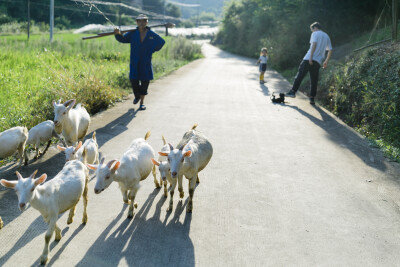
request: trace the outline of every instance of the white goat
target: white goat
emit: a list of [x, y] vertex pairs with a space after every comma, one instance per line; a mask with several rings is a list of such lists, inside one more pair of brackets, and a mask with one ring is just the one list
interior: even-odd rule
[[[164, 183], [164, 196], [166, 197], [168, 196], [167, 191], [168, 193], [167, 186], [168, 181], [172, 187], [176, 187], [176, 179], [172, 180], [169, 163], [168, 162], [168, 158], [165, 156], [159, 155], [158, 160], [158, 161], [152, 159], [153, 164], [157, 166], [158, 166], [160, 174], [160, 183], [161, 187]], [[170, 149], [169, 145], [165, 140], [164, 136], [162, 136], [163, 144], [164, 144], [162, 148], [161, 149], [161, 153], [169, 153]], [[171, 185], [174, 183], [175, 181], [175, 185]], [[171, 194], [173, 195], [173, 193], [171, 190]], [[170, 208], [169, 206], [168, 211]], [[172, 205], [172, 203], [169, 204]], [[171, 198], [172, 200], [172, 195]]]
[[79, 143], [76, 147], [72, 146], [64, 147], [57, 145], [57, 148], [61, 151], [65, 151], [66, 161], [77, 159], [81, 160], [83, 150], [85, 149], [86, 151], [87, 159], [87, 163], [94, 164], [94, 163], [98, 164], [99, 162], [99, 158], [98, 145], [96, 139], [96, 132], [94, 132], [91, 139], [87, 139], [84, 143], [83, 146], [81, 140]]
[[[31, 174], [29, 178], [23, 178], [20, 173], [16, 172], [19, 181], [8, 181], [3, 179], [0, 181], [3, 186], [10, 188], [14, 188], [18, 197], [19, 207], [22, 212], [29, 202], [32, 207], [40, 212], [45, 222], [48, 223], [49, 227], [45, 235], [45, 244], [41, 258], [41, 264], [45, 264], [48, 260], [49, 246], [49, 242], [55, 230], [55, 240], [58, 241], [62, 238], [61, 230], [56, 224], [59, 214], [63, 213], [68, 210], [70, 210], [67, 223], [72, 224], [76, 206], [81, 196], [83, 197], [84, 207], [82, 223], [86, 224], [87, 220], [88, 184], [88, 170], [84, 163], [78, 160], [74, 160], [66, 163], [63, 168], [53, 179], [42, 185], [39, 185], [45, 182], [47, 175], [43, 173], [39, 178], [34, 179], [37, 170]], [[85, 159], [85, 151], [83, 156]]]
[[[197, 124], [195, 124], [190, 131], [186, 132], [175, 150], [171, 144], [169, 153], [162, 152], [158, 153], [163, 156], [168, 156], [168, 160], [170, 167], [172, 180], [178, 178], [178, 189], [180, 193], [182, 199], [184, 195], [182, 185], [183, 174], [189, 181], [189, 195], [190, 197], [187, 208], [187, 212], [192, 212], [193, 206], [193, 198], [196, 181], [199, 182], [198, 173], [206, 167], [211, 158], [213, 153], [213, 149], [211, 144], [205, 136], [196, 130]], [[169, 210], [171, 210], [173, 193], [172, 192], [171, 197]], [[175, 189], [174, 188], [171, 188], [171, 192]]]
[[22, 127], [18, 126], [19, 127], [14, 127], [0, 133], [0, 158], [5, 158], [13, 155], [17, 150], [20, 160], [20, 164], [19, 162], [18, 169], [22, 164], [26, 142], [28, 138], [28, 131], [26, 127]]
[[146, 141], [150, 135], [150, 131], [146, 133], [145, 138], [138, 138], [133, 141], [126, 152], [123, 155], [120, 161], [116, 160], [112, 160], [105, 164], [104, 163], [104, 158], [102, 158], [99, 165], [86, 164], [91, 169], [96, 170], [96, 177], [97, 179], [94, 191], [97, 195], [107, 188], [114, 181], [118, 182], [125, 203], [130, 205], [129, 207], [128, 218], [132, 218], [134, 215], [134, 207], [137, 208], [137, 203], [134, 203], [136, 195], [140, 187], [139, 182], [147, 178], [151, 171], [153, 172], [154, 180], [156, 187], [160, 187], [155, 176], [155, 168], [151, 161], [155, 154], [153, 149]]
[[[49, 120], [42, 122], [35, 126], [29, 130], [28, 139], [26, 143], [27, 147], [28, 145], [32, 145], [35, 147], [36, 153], [35, 157], [33, 158], [37, 158], [41, 155], [44, 155], [49, 147], [50, 146], [52, 137], [55, 137], [59, 139], [64, 145], [65, 147], [65, 143], [62, 137], [56, 133], [55, 129], [54, 122], [50, 120]], [[44, 151], [40, 152], [39, 148], [41, 142], [48, 142], [46, 147]], [[28, 159], [27, 150], [25, 150], [25, 165], [29, 164], [28, 163]]]
[[54, 112], [55, 116], [54, 119], [55, 129], [57, 133], [62, 132], [68, 146], [75, 145], [78, 141], [82, 141], [86, 134], [90, 123], [90, 117], [88, 113], [84, 107], [82, 107], [80, 103], [73, 109], [72, 108], [75, 104], [77, 100], [73, 99], [67, 101], [63, 104], [60, 104], [60, 100], [56, 103], [53, 99], [52, 103], [54, 107]]

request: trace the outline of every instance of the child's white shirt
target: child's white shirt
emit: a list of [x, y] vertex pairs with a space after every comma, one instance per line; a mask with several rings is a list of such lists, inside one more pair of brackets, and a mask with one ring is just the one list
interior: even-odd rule
[[268, 56], [265, 56], [261, 55], [259, 59], [260, 63], [263, 64], [267, 64], [268, 58]]

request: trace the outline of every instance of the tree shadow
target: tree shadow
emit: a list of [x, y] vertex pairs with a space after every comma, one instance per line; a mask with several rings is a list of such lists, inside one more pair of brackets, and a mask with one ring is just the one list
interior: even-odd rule
[[[161, 210], [167, 199], [163, 194], [158, 194], [159, 189], [155, 189], [148, 197], [132, 220], [127, 219], [123, 220], [117, 228], [111, 233], [112, 228], [117, 224], [121, 217], [126, 215], [121, 212], [118, 217], [107, 227], [84, 256], [77, 266], [85, 266], [89, 265], [104, 266], [117, 266], [123, 258], [128, 266], [160, 266], [166, 264], [172, 266], [194, 266], [194, 250], [193, 245], [189, 237], [189, 233], [191, 220], [191, 215], [186, 215], [184, 224], [179, 222], [179, 218], [184, 209], [180, 200], [175, 210], [175, 215], [171, 223], [167, 225], [160, 220]], [[153, 203], [157, 196], [161, 197], [157, 200], [155, 212], [153, 216], [148, 219], [148, 214]]]
[[341, 124], [330, 115], [326, 113], [323, 109], [315, 105], [313, 107], [320, 115], [322, 119], [320, 119], [303, 110], [296, 106], [286, 104], [285, 106], [294, 109], [307, 118], [316, 125], [325, 131], [327, 135], [331, 141], [336, 143], [343, 147], [345, 147], [362, 160], [369, 166], [382, 171], [388, 169], [381, 158], [376, 158], [374, 157], [371, 161], [371, 156], [374, 151], [370, 148], [365, 140], [352, 130], [345, 126], [346, 125]]
[[[38, 216], [29, 226], [24, 232], [23, 234], [9, 251], [0, 258], [0, 266], [4, 265], [10, 258], [12, 256], [18, 251], [24, 247], [29, 243], [37, 236], [42, 234], [47, 231], [47, 224], [43, 221], [42, 216]], [[37, 226], [41, 224], [45, 224], [46, 227], [39, 227]], [[5, 242], [5, 240], [2, 241]], [[44, 241], [43, 244], [44, 246]]]

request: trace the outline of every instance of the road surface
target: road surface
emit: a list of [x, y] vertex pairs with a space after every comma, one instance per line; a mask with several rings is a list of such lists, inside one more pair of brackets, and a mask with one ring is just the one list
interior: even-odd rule
[[[78, 205], [74, 223], [67, 225], [67, 214], [62, 215], [58, 222], [64, 236], [60, 242], [51, 241], [48, 266], [400, 266], [400, 202], [399, 165], [386, 160], [378, 149], [368, 146], [367, 142], [354, 131], [321, 107], [310, 105], [303, 94], [283, 105], [270, 103], [271, 92], [286, 92], [290, 87], [289, 83], [272, 69], [265, 74], [267, 84], [258, 84], [258, 69], [254, 60], [230, 54], [207, 44], [203, 44], [205, 58], [189, 64], [168, 76], [152, 83], [146, 101], [147, 111], [137, 111], [132, 104], [132, 97], [116, 106], [93, 117], [90, 132], [96, 130], [100, 149], [107, 160], [119, 159], [133, 138], [143, 137], [149, 129], [152, 133], [149, 142], [157, 152], [162, 146], [162, 135], [175, 146], [182, 136], [194, 123], [198, 123], [198, 129], [210, 139], [214, 148], [214, 154], [208, 166], [200, 174], [200, 183], [195, 190], [193, 214], [186, 213], [188, 198], [187, 182], [184, 178], [185, 197], [181, 201], [175, 192], [173, 212], [167, 212], [168, 200], [164, 198], [162, 190], [156, 189], [151, 176], [143, 181], [137, 196], [138, 208], [132, 221], [127, 219], [128, 208], [124, 204], [116, 182], [98, 196], [94, 194], [94, 179], [89, 185], [88, 224], [84, 226], [80, 224], [82, 217], [82, 200]], [[44, 244], [44, 234], [47, 228], [38, 212], [31, 207], [21, 213], [18, 209], [16, 196], [13, 190], [0, 188], [0, 213], [6, 225], [0, 231], [0, 266], [37, 266]], [[36, 169], [53, 177], [63, 167], [63, 154], [52, 147], [45, 156], [20, 171], [26, 177]], [[14, 165], [1, 168], [1, 178], [16, 179]]]

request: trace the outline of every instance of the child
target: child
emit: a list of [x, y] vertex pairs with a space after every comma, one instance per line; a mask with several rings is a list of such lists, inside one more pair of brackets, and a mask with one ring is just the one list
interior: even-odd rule
[[263, 84], [264, 82], [264, 74], [267, 68], [267, 63], [268, 59], [267, 52], [267, 48], [263, 47], [261, 50], [260, 56], [256, 63], [257, 64], [261, 64], [259, 65], [260, 77], [260, 84]]

